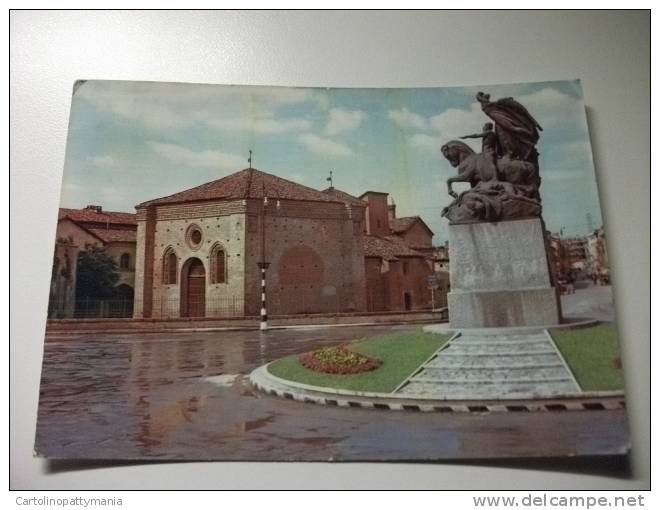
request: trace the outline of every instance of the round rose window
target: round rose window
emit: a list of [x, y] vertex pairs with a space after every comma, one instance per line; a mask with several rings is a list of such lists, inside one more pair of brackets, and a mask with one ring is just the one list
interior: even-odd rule
[[202, 232], [200, 228], [196, 225], [191, 225], [187, 231], [186, 240], [190, 247], [194, 249], [198, 248], [202, 241]]

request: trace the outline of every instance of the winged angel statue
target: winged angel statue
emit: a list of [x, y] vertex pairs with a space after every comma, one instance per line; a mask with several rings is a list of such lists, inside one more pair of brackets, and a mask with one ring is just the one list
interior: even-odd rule
[[[458, 175], [447, 179], [448, 193], [455, 198], [453, 202], [443, 210], [443, 215], [453, 223], [481, 221], [495, 221], [518, 218], [539, 216], [541, 212], [541, 202], [539, 193], [540, 179], [536, 145], [542, 128], [523, 105], [509, 97], [492, 102], [488, 93], [478, 92], [476, 96], [482, 110], [492, 121], [485, 124], [481, 132], [461, 137], [461, 139], [472, 138], [482, 139], [482, 153], [476, 153], [465, 143], [459, 140], [452, 140], [441, 147], [442, 153], [454, 168], [458, 168]], [[472, 188], [458, 195], [453, 191], [452, 184], [457, 182], [468, 182]]]

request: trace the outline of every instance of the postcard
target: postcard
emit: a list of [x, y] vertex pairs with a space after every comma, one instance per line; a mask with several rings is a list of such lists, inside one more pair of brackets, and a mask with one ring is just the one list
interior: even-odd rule
[[581, 85], [579, 80], [444, 88], [365, 89], [263, 87], [82, 80], [74, 84], [53, 261], [35, 448], [38, 456], [63, 459], [314, 461], [427, 461], [461, 459], [626, 455], [629, 443], [619, 343], [614, 314], [608, 253]]

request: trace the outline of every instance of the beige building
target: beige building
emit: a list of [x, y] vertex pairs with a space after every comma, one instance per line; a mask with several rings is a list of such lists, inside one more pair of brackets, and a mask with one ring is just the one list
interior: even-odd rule
[[258, 316], [261, 305], [261, 276], [258, 264], [263, 261], [269, 263], [266, 278], [268, 313], [274, 315], [360, 311], [365, 310], [365, 283], [362, 235], [363, 216], [361, 207], [348, 205], [321, 192], [252, 168], [248, 168], [223, 178], [170, 196], [148, 201], [137, 206], [137, 243], [136, 286], [134, 318]]
[[117, 284], [117, 306], [114, 311], [108, 310], [104, 311], [99, 303], [93, 303], [94, 314], [130, 315], [134, 287], [136, 239], [136, 225], [135, 214], [119, 212], [103, 211], [101, 206], [91, 205], [81, 209], [69, 209], [63, 208], [59, 209], [49, 307], [49, 317], [70, 317], [88, 315], [93, 308], [76, 301], [76, 279], [78, 254], [89, 245], [106, 247], [107, 252], [116, 261], [119, 271], [119, 280]]

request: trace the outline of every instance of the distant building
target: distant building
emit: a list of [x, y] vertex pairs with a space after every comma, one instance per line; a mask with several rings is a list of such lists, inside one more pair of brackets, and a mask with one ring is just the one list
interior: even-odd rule
[[127, 316], [132, 315], [135, 270], [136, 236], [137, 226], [135, 214], [120, 212], [103, 211], [102, 206], [91, 205], [81, 209], [67, 209], [63, 208], [59, 209], [51, 287], [51, 295], [49, 305], [49, 317], [71, 317], [86, 313], [82, 303], [76, 302], [76, 279], [78, 254], [89, 245], [93, 245], [105, 247], [109, 255], [116, 261], [119, 272], [119, 280], [117, 284], [117, 301], [125, 301], [121, 306], [122, 310], [107, 311], [108, 314]]
[[552, 270], [556, 278], [565, 281], [570, 281], [578, 274], [592, 278], [594, 283], [609, 284], [609, 262], [604, 231], [601, 227], [585, 237], [578, 237], [563, 239], [557, 234], [546, 232], [550, 249]]
[[610, 284], [609, 261], [604, 230], [602, 227], [589, 234], [586, 239], [587, 265], [589, 275], [596, 284]]
[[576, 237], [563, 240], [563, 243], [566, 257], [568, 262], [568, 266], [571, 271], [578, 271], [586, 269], [587, 263], [587, 244], [585, 238]]
[[449, 272], [449, 248], [447, 240], [444, 245], [436, 246], [434, 248], [434, 270], [437, 272]]
[[372, 312], [406, 310], [429, 309], [433, 306], [431, 290], [428, 285], [428, 277], [434, 274], [434, 248], [432, 244], [433, 232], [419, 216], [397, 218], [395, 204], [388, 204], [388, 193], [372, 191], [365, 192], [358, 198], [335, 188], [328, 188], [323, 192], [348, 204], [358, 205], [362, 202], [364, 209], [364, 246], [367, 310]]
[[555, 281], [566, 278], [570, 271], [569, 263], [564, 245], [560, 236], [555, 233], [546, 232], [547, 241], [549, 246], [551, 271], [554, 277]]

